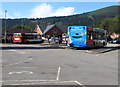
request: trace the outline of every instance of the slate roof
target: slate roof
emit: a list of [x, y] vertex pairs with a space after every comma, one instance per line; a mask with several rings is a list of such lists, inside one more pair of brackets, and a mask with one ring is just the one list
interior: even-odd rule
[[44, 34], [48, 32], [49, 30], [55, 26], [57, 25], [54, 24], [52, 25], [47, 26], [43, 33]]

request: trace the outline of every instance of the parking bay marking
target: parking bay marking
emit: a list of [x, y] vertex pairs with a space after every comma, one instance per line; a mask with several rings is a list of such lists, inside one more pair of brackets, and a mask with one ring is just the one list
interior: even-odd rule
[[33, 74], [33, 72], [31, 71], [21, 71], [19, 72], [9, 72], [9, 74], [20, 74], [24, 73], [29, 74]]
[[[54, 83], [52, 84], [57, 83], [76, 83], [78, 85], [82, 85], [80, 86], [85, 87], [83, 84], [77, 81], [64, 81], [50, 80], [11, 80], [6, 82], [13, 82], [11, 81], [16, 82], [29, 82], [27, 83], [22, 83], [18, 84], [20, 83], [16, 84], [17, 83], [13, 84], [13, 83], [10, 85], [34, 85], [45, 84]], [[3, 82], [5, 82], [4, 80]], [[32, 81], [32, 82], [31, 83], [31, 81]]]
[[56, 50], [54, 49], [24, 49], [25, 52], [23, 52], [23, 49], [16, 50], [12, 49], [10, 50], [5, 50], [7, 51], [16, 52], [20, 54], [26, 54], [26, 51], [47, 51]]
[[[59, 80], [61, 68], [60, 65], [58, 68], [57, 75], [55, 80], [11, 80], [1, 81], [5, 83], [6, 82], [27, 82], [25, 83], [21, 83], [15, 84], [17, 83], [13, 84], [13, 83], [10, 85], [32, 85], [43, 84], [47, 84], [52, 83], [50, 84], [54, 83], [52, 84], [59, 83], [76, 83], [76, 84], [81, 86], [84, 87], [85, 87], [83, 84], [77, 81], [68, 81], [70, 80], [64, 81], [65, 80], [61, 81], [63, 80]], [[21, 74], [24, 73], [31, 74], [34, 72], [28, 71], [23, 71], [19, 72], [9, 72], [9, 74]]]
[[58, 71], [56, 79], [58, 82], [59, 79], [61, 67], [59, 65], [58, 70]]

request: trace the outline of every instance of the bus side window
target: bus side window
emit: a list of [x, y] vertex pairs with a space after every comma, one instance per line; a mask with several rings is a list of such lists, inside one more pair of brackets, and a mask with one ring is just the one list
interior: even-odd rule
[[87, 39], [89, 40], [89, 35], [87, 35]]
[[93, 34], [91, 32], [91, 41], [93, 38]]
[[87, 39], [90, 40], [90, 32], [87, 32]]
[[97, 31], [95, 35], [96, 39], [98, 39], [98, 35]]
[[93, 32], [93, 39], [96, 39], [96, 34], [97, 33]]
[[102, 34], [102, 39], [105, 39], [105, 33]]
[[92, 40], [93, 38], [93, 32], [90, 32], [89, 30], [88, 35], [88, 40]]
[[100, 33], [98, 33], [98, 39], [102, 40], [100, 39], [102, 39], [102, 34]]

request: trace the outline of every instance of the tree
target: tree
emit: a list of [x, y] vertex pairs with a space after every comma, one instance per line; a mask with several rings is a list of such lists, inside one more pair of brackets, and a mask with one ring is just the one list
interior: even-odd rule
[[120, 24], [120, 16], [117, 16], [113, 18], [108, 18], [101, 20], [98, 22], [97, 23], [95, 26], [96, 27], [102, 28], [109, 31], [111, 33], [120, 33], [119, 29], [120, 27], [119, 22]]

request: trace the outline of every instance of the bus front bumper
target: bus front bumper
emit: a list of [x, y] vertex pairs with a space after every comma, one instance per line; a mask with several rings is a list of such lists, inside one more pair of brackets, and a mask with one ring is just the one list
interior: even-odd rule
[[75, 44], [71, 44], [73, 43], [69, 44], [69, 47], [86, 47], [86, 44], [79, 45]]

